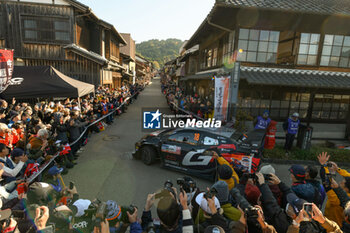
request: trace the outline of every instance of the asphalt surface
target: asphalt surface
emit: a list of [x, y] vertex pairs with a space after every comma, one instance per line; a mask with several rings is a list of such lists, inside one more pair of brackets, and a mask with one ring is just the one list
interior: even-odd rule
[[[92, 135], [77, 161], [79, 163], [72, 169], [70, 169], [68, 174], [64, 176], [65, 183], [68, 185], [69, 181], [73, 181], [77, 188], [81, 198], [90, 199], [98, 198], [103, 201], [114, 200], [123, 205], [135, 204], [139, 209], [143, 209], [146, 200], [147, 194], [153, 193], [161, 188], [166, 180], [171, 179], [176, 187], [176, 179], [184, 176], [183, 174], [161, 168], [159, 162], [150, 166], [144, 165], [142, 161], [133, 159], [132, 154], [135, 142], [141, 138], [146, 133], [141, 131], [141, 109], [150, 107], [167, 108], [167, 104], [165, 99], [161, 92], [159, 80], [153, 80], [153, 83], [142, 92], [134, 103], [128, 106], [127, 112], [115, 118], [114, 123], [107, 127], [105, 131]], [[211, 182], [195, 178], [199, 187], [204, 188], [211, 185]], [[172, 113], [169, 110], [168, 114]]]
[[[103, 201], [114, 200], [123, 205], [135, 204], [139, 209], [143, 209], [146, 199], [148, 193], [152, 193], [160, 189], [166, 180], [172, 180], [176, 187], [176, 179], [185, 175], [181, 173], [161, 168], [159, 163], [149, 166], [144, 165], [141, 161], [132, 159], [132, 154], [135, 142], [141, 138], [145, 133], [141, 131], [141, 109], [149, 107], [167, 108], [167, 104], [165, 99], [160, 90], [160, 84], [159, 80], [154, 79], [152, 84], [150, 85], [141, 93], [136, 101], [128, 107], [127, 112], [116, 118], [113, 125], [107, 127], [105, 131], [92, 135], [80, 156], [78, 163], [64, 178], [67, 185], [72, 180], [76, 185], [81, 198], [90, 199], [98, 198]], [[277, 174], [285, 183], [290, 184], [290, 181], [288, 169], [291, 165], [274, 165]], [[212, 182], [194, 177], [197, 184], [202, 190], [210, 186]]]

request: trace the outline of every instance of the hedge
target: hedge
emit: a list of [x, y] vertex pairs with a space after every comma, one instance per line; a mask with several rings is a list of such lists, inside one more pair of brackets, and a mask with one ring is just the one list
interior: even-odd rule
[[294, 147], [287, 156], [285, 151], [281, 145], [275, 145], [277, 146], [273, 149], [264, 149], [264, 158], [281, 159], [281, 160], [285, 159], [292, 160], [308, 160], [317, 161], [317, 156], [322, 152], [328, 152], [331, 156], [330, 160], [332, 161], [339, 162], [343, 162], [350, 163], [350, 150], [342, 149], [337, 149], [325, 147], [324, 145], [317, 146], [313, 146], [308, 150], [302, 150], [298, 148]]

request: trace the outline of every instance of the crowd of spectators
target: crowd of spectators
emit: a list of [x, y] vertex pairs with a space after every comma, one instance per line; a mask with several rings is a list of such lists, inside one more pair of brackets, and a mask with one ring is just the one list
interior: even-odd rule
[[[140, 215], [138, 207], [132, 205], [128, 206], [119, 205], [114, 199], [103, 202], [96, 200], [81, 199], [73, 183], [69, 188], [61, 188], [59, 176], [63, 169], [56, 166], [51, 167], [48, 172], [51, 178], [48, 182], [35, 182], [29, 186], [27, 192], [4, 204], [0, 214], [0, 219], [4, 232], [99, 232], [103, 233], [118, 232], [125, 232], [129, 229], [130, 233], [152, 232], [217, 233], [226, 232], [239, 233], [250, 232], [255, 233], [334, 232], [338, 233], [349, 232], [350, 217], [350, 173], [338, 167], [336, 163], [329, 161], [331, 157], [324, 152], [318, 156], [319, 165], [305, 166], [298, 164], [292, 165], [288, 170], [292, 183], [291, 187], [282, 181], [277, 175], [274, 167], [270, 165], [264, 165], [255, 173], [243, 173], [238, 171], [214, 150], [211, 150], [212, 155], [219, 163], [217, 181], [210, 187], [198, 187], [195, 180], [186, 176], [177, 180], [175, 184], [168, 179], [158, 191], [146, 195], [146, 202]], [[340, 183], [336, 182], [335, 177], [336, 172], [342, 179]], [[22, 217], [20, 212], [25, 206], [26, 210]], [[0, 173], [5, 173], [3, 166]], [[66, 198], [66, 202], [61, 201]]]
[[214, 114], [214, 107], [212, 101], [207, 97], [201, 98], [198, 94], [190, 95], [186, 95], [182, 89], [174, 83], [172, 81], [168, 80], [164, 77], [161, 81], [161, 90], [163, 94], [165, 94], [168, 104], [172, 111], [179, 112], [178, 108], [192, 115], [194, 115], [197, 117], [206, 119], [213, 118]]
[[[31, 100], [25, 101], [17, 101], [14, 97], [9, 103], [5, 100], [0, 99], [0, 206], [2, 210], [0, 214], [1, 225], [0, 223], [1, 232], [34, 232], [45, 229], [49, 232], [67, 232], [65, 228], [60, 230], [60, 224], [68, 219], [60, 219], [55, 227], [45, 227], [46, 222], [53, 210], [60, 205], [66, 206], [78, 197], [74, 183], [70, 184], [68, 188], [64, 183], [61, 174], [66, 173], [78, 163], [78, 158], [92, 133], [98, 133], [114, 121], [116, 115], [126, 112], [127, 106], [135, 100], [144, 87], [142, 83], [133, 85], [125, 83], [121, 88], [116, 89], [100, 86], [93, 94], [77, 99], [66, 98], [40, 101], [36, 103]], [[50, 195], [46, 200], [44, 195]]]
[[[75, 100], [56, 101], [48, 104], [40, 103], [32, 107], [28, 104], [16, 104], [15, 99], [10, 106], [6, 101], [1, 101], [2, 121], [0, 125], [2, 141], [0, 145], [0, 175], [2, 179], [0, 190], [1, 199], [0, 222], [1, 232], [66, 232], [99, 233], [124, 232], [139, 233], [143, 232], [186, 233], [199, 232], [203, 233], [240, 232], [264, 233], [325, 232], [350, 232], [350, 173], [338, 166], [326, 152], [318, 155], [319, 165], [305, 166], [301, 164], [292, 165], [288, 170], [292, 183], [291, 187], [280, 180], [274, 167], [268, 164], [260, 167], [256, 173], [243, 172], [223, 158], [215, 149], [209, 150], [213, 159], [218, 161], [217, 179], [211, 187], [199, 187], [191, 176], [180, 178], [174, 183], [168, 179], [159, 190], [147, 195], [145, 207], [127, 206], [121, 205], [115, 200], [102, 201], [85, 199], [80, 196], [73, 182], [68, 185], [64, 184], [61, 175], [66, 169], [73, 166], [79, 151], [86, 141], [89, 131], [99, 131], [99, 126], [93, 121], [115, 110], [128, 97], [136, 98], [143, 86], [129, 86], [116, 91], [103, 88], [98, 89], [94, 98], [84, 98], [80, 104]], [[43, 176], [38, 176], [32, 183], [28, 183], [28, 178], [47, 161], [51, 161], [57, 149], [57, 140], [64, 145], [72, 145], [59, 149], [61, 155], [55, 159], [53, 164], [49, 166]], [[113, 115], [104, 119], [109, 124], [113, 122]], [[123, 107], [114, 114], [121, 114], [127, 107]], [[341, 182], [336, 182], [336, 173], [342, 178]], [[85, 130], [88, 124], [90, 130]]]

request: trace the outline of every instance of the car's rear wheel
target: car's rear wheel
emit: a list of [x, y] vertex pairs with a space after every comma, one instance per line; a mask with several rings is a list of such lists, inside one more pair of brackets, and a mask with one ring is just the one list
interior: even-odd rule
[[141, 151], [141, 158], [144, 164], [149, 165], [153, 164], [155, 162], [156, 158], [156, 151], [150, 146], [144, 146], [143, 148], [142, 146], [140, 153]]

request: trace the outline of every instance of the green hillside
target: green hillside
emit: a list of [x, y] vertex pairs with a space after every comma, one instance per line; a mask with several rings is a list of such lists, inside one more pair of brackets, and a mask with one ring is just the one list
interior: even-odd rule
[[139, 54], [144, 57], [148, 60], [153, 62], [158, 69], [157, 64], [161, 68], [166, 62], [171, 60], [175, 58], [179, 55], [179, 49], [183, 43], [184, 42], [178, 39], [174, 39], [160, 40], [154, 39], [148, 41], [142, 42], [138, 44], [136, 44], [136, 53]]

